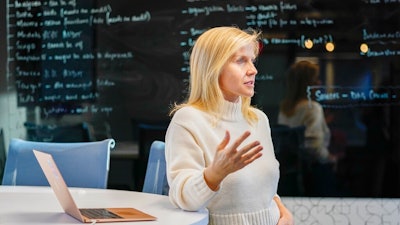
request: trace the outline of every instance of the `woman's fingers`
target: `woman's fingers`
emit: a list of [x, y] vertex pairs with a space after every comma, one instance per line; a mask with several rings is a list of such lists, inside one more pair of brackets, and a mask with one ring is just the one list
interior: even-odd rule
[[249, 164], [255, 160], [261, 157], [262, 156], [262, 152], [261, 152], [263, 148], [261, 145], [256, 145], [258, 146], [253, 147], [248, 151], [247, 152], [242, 154], [241, 157], [245, 165]]
[[221, 150], [225, 149], [225, 148], [228, 144], [230, 140], [230, 135], [229, 131], [225, 131], [225, 135], [223, 139], [219, 145], [218, 144], [217, 150]]
[[239, 138], [235, 140], [235, 141], [231, 147], [233, 149], [237, 150], [237, 149], [242, 143], [245, 139], [249, 137], [251, 133], [249, 131], [245, 131]]
[[249, 131], [245, 131], [240, 137], [235, 140], [231, 146], [228, 146], [230, 139], [230, 133], [226, 130], [225, 136], [221, 142], [217, 147], [218, 151], [224, 151], [217, 154], [214, 160], [217, 167], [230, 173], [242, 168], [253, 161], [262, 156], [261, 152], [263, 148], [259, 141], [254, 141], [244, 146], [239, 149], [238, 148], [243, 142], [245, 140], [249, 137], [251, 133]]
[[260, 157], [261, 157], [262, 153], [261, 152], [263, 148], [260, 144], [260, 142], [258, 141], [254, 141], [245, 146], [241, 149], [236, 152], [237, 161], [240, 161], [246, 165], [252, 162], [256, 159]]

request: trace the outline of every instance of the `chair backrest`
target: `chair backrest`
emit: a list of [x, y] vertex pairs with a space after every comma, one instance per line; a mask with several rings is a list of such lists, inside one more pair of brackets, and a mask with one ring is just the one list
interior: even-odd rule
[[19, 139], [12, 139], [10, 143], [3, 178], [2, 185], [17, 185], [40, 186], [48, 186], [49, 184], [33, 153], [33, 149], [49, 153], [53, 156], [66, 182], [69, 187], [107, 188], [110, 156], [110, 151], [114, 146], [116, 142], [112, 139], [106, 139], [102, 141], [88, 142], [61, 143], [41, 142], [36, 142]]
[[134, 130], [138, 132], [139, 155], [139, 159], [137, 162], [136, 170], [137, 182], [137, 189], [143, 189], [144, 179], [146, 174], [146, 170], [149, 159], [149, 153], [151, 145], [155, 140], [164, 141], [165, 139], [165, 134], [168, 126], [166, 122], [158, 121], [160, 122], [142, 122], [132, 121], [133, 124], [137, 129]]
[[4, 136], [2, 128], [0, 128], [0, 179], [2, 179], [4, 171], [4, 169], [6, 158], [5, 147], [5, 143]]
[[305, 126], [294, 127], [290, 127], [283, 125], [277, 125], [271, 127], [271, 134], [274, 147], [275, 154], [277, 159], [280, 163], [280, 180], [279, 184], [278, 191], [282, 195], [290, 195], [295, 196], [304, 194], [304, 179], [303, 164], [306, 154], [304, 145], [305, 139]]
[[168, 195], [169, 188], [166, 176], [166, 172], [165, 149], [165, 142], [157, 140], [151, 143], [149, 157], [146, 172], [142, 192], [158, 194], [163, 195]]

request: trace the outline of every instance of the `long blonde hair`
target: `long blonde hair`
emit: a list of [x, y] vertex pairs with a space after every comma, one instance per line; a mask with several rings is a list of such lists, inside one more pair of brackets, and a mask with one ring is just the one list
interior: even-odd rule
[[[250, 29], [246, 31], [240, 29], [236, 27], [216, 27], [208, 30], [198, 37], [193, 47], [190, 58], [190, 78], [189, 95], [186, 103], [175, 105], [170, 114], [171, 116], [179, 109], [185, 106], [193, 106], [199, 109], [213, 114], [217, 119], [221, 118], [221, 108], [224, 98], [218, 81], [223, 67], [230, 58], [241, 48], [252, 43], [254, 47], [255, 56], [258, 56], [260, 46], [259, 42], [260, 36], [260, 32]], [[249, 123], [257, 121], [258, 119], [251, 105], [251, 97], [242, 97], [242, 111], [245, 118]]]

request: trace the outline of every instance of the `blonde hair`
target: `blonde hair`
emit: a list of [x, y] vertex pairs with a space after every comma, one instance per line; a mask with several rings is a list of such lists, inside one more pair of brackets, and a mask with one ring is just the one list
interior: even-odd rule
[[[216, 27], [208, 30], [198, 37], [193, 47], [190, 58], [190, 78], [189, 95], [186, 103], [175, 105], [170, 114], [171, 115], [179, 109], [185, 106], [193, 106], [199, 109], [213, 114], [217, 120], [222, 117], [220, 106], [225, 101], [218, 81], [223, 67], [230, 58], [241, 48], [250, 44], [254, 46], [254, 50], [255, 56], [258, 56], [260, 46], [259, 42], [260, 36], [260, 32], [253, 30], [244, 31], [236, 27]], [[242, 111], [245, 118], [249, 123], [257, 121], [258, 119], [251, 105], [251, 97], [242, 97]]]

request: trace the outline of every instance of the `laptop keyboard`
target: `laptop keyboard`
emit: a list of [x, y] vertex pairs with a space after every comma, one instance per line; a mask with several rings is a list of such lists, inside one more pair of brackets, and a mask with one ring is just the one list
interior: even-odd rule
[[88, 208], [90, 209], [79, 209], [82, 215], [90, 219], [106, 219], [119, 218], [123, 218], [111, 212], [106, 209], [101, 208], [97, 209], [93, 208]]

